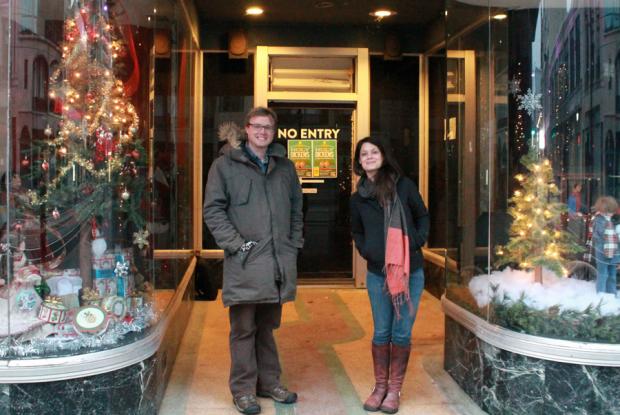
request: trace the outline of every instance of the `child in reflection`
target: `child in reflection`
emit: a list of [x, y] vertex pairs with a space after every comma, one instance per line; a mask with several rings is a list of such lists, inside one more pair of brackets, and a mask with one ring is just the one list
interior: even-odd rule
[[354, 159], [354, 172], [361, 177], [351, 200], [351, 228], [357, 251], [368, 261], [367, 284], [374, 324], [372, 351], [375, 379], [375, 387], [364, 404], [364, 409], [368, 411], [380, 410], [385, 413], [396, 413], [399, 408], [399, 399], [411, 349], [411, 333], [424, 284], [423, 261], [421, 250], [428, 237], [430, 223], [427, 210], [415, 184], [408, 178], [402, 175], [398, 166], [386, 152], [378, 138], [367, 137], [357, 143]]
[[593, 219], [592, 230], [592, 244], [597, 271], [596, 288], [598, 293], [607, 293], [616, 294], [617, 290], [616, 285], [616, 266], [615, 259], [618, 248], [618, 236], [612, 218], [618, 208], [618, 204], [614, 197], [607, 196], [603, 196], [598, 198], [594, 207], [596, 213]]
[[573, 187], [573, 189], [567, 200], [568, 211], [571, 216], [581, 216], [584, 212], [582, 205], [582, 198], [581, 196], [582, 186], [580, 183], [576, 183]]

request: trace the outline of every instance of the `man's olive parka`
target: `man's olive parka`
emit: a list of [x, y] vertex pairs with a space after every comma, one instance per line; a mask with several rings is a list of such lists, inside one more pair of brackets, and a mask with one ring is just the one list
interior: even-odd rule
[[[214, 161], [209, 171], [203, 208], [204, 219], [217, 244], [225, 252], [222, 297], [225, 306], [249, 303], [282, 303], [295, 300], [297, 277], [297, 254], [303, 243], [302, 190], [293, 164], [286, 156], [284, 147], [273, 142], [268, 149], [269, 161], [266, 175], [250, 159], [242, 147], [246, 144], [230, 140], [220, 151], [220, 156]], [[238, 250], [245, 241], [257, 241], [256, 245], [245, 255]], [[281, 280], [280, 284], [275, 283], [277, 279]]]

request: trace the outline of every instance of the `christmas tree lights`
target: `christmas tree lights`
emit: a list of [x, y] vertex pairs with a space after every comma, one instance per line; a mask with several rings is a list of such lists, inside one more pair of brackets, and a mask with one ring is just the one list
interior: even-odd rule
[[138, 139], [139, 119], [137, 112], [126, 95], [123, 83], [119, 78], [119, 60], [125, 56], [123, 45], [115, 36], [115, 29], [110, 23], [106, 6], [98, 0], [86, 0], [75, 4], [73, 17], [65, 20], [61, 63], [51, 76], [49, 96], [61, 118], [56, 128], [47, 127], [44, 132], [45, 139], [34, 144], [39, 157], [32, 161], [31, 181], [36, 187], [28, 190], [29, 210], [56, 220], [68, 212], [79, 222], [84, 223], [94, 216], [115, 217], [116, 226], [121, 227], [127, 222], [133, 222], [137, 230], [143, 228], [146, 222], [140, 212], [141, 196], [145, 187], [144, 179], [138, 173], [145, 160], [143, 147]]
[[534, 269], [536, 282], [542, 282], [542, 266], [562, 276], [565, 272], [563, 265], [567, 254], [580, 252], [581, 248], [572, 239], [571, 235], [561, 229], [561, 216], [566, 210], [566, 206], [559, 202], [559, 190], [553, 180], [553, 171], [551, 163], [546, 159], [538, 160], [538, 156], [535, 150], [531, 151], [521, 159], [521, 163], [525, 166], [529, 173], [525, 175], [518, 173], [515, 178], [522, 188], [515, 191], [510, 201], [511, 205], [508, 211], [513, 220], [510, 230], [510, 240], [506, 246], [497, 248], [496, 252], [498, 257], [497, 265], [515, 264], [522, 269]]

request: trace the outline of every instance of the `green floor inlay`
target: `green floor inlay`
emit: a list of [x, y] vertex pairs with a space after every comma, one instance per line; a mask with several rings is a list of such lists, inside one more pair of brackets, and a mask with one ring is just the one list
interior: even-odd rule
[[[321, 290], [300, 295], [295, 303], [295, 308], [300, 320], [287, 323], [287, 325], [299, 325], [294, 330], [312, 330], [312, 325], [321, 324], [319, 320], [314, 320], [308, 304], [327, 299], [325, 307], [333, 307], [337, 312], [333, 314], [332, 318], [340, 320], [346, 328], [348, 334], [345, 338], [319, 339], [315, 345], [337, 388], [337, 393], [341, 400], [339, 407], [346, 410], [347, 415], [363, 415], [367, 413], [362, 408], [363, 403], [357, 393], [334, 347], [338, 344], [344, 344], [364, 338], [365, 332], [338, 293], [334, 289], [327, 292]], [[275, 403], [276, 415], [290, 415], [298, 412], [297, 404], [290, 405]], [[332, 408], [330, 412], [328, 408], [323, 408], [329, 413], [333, 413], [338, 408]], [[320, 399], [320, 397], [311, 397], [311, 399]], [[298, 391], [301, 395], [305, 391]], [[284, 378], [282, 383], [286, 383]], [[343, 333], [334, 333], [340, 335]]]

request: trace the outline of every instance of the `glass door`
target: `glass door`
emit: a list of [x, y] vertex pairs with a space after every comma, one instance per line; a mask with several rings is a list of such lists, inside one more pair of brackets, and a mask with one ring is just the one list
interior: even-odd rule
[[276, 141], [286, 146], [288, 156], [294, 163], [301, 181], [304, 194], [304, 231], [305, 245], [298, 259], [299, 278], [314, 280], [327, 279], [331, 281], [352, 278], [352, 242], [350, 230], [349, 200], [351, 195], [352, 153], [352, 125], [353, 107], [336, 107], [318, 104], [305, 105], [301, 104], [271, 104], [279, 117]]

